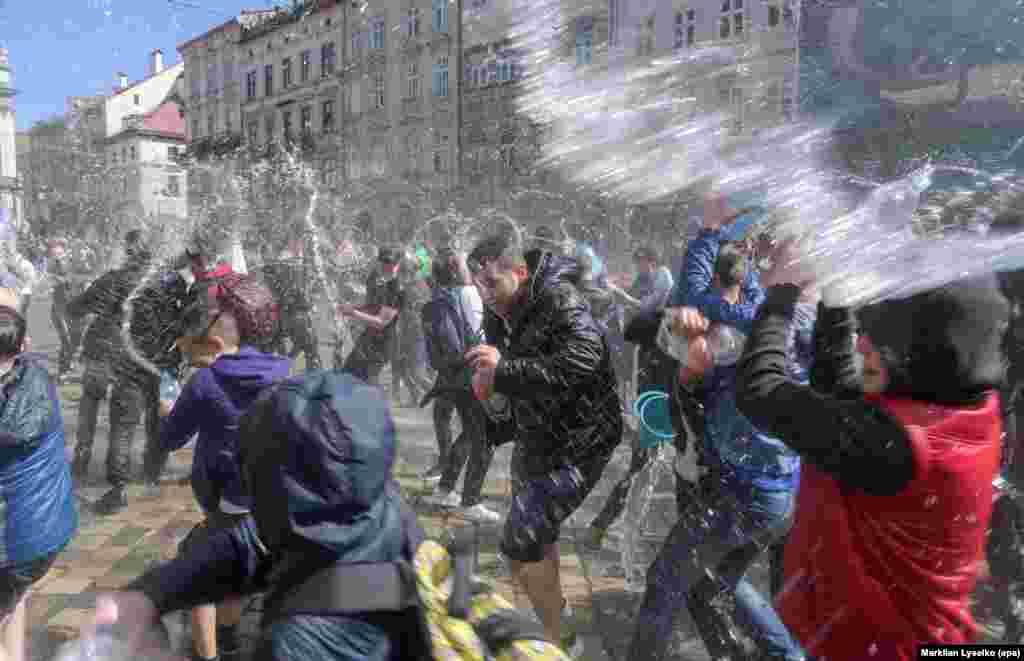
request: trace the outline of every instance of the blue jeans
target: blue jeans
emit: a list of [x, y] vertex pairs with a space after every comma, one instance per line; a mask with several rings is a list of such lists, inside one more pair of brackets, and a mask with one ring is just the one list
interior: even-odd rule
[[[732, 626], [731, 617], [754, 638], [765, 657], [774, 659], [801, 660], [806, 656], [775, 612], [770, 601], [761, 595], [745, 577], [748, 568], [772, 543], [787, 532], [794, 501], [793, 490], [769, 491], [741, 481], [727, 471], [716, 471], [701, 484], [702, 497], [689, 504], [668, 536], [657, 558], [648, 570], [646, 590], [638, 616], [628, 659], [632, 661], [660, 661], [669, 657], [669, 647], [679, 614], [688, 609], [714, 659], [730, 650], [727, 639]], [[734, 592], [735, 614], [712, 604], [720, 594]]]

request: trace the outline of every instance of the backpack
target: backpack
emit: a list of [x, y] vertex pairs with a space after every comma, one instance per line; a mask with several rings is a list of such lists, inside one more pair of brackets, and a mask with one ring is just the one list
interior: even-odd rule
[[187, 287], [183, 278], [175, 272], [164, 272], [156, 275], [147, 282], [131, 301], [132, 307], [132, 314], [130, 322], [130, 331], [132, 342], [141, 355], [147, 359], [163, 365], [177, 365], [181, 360], [174, 348], [174, 341], [184, 333], [181, 315], [181, 310], [185, 300]]
[[318, 572], [288, 593], [274, 606], [270, 619], [292, 613], [360, 613], [414, 609], [419, 615], [423, 653], [417, 658], [451, 661], [569, 661], [568, 655], [545, 638], [541, 624], [519, 612], [490, 586], [476, 581], [470, 573], [477, 544], [473, 531], [467, 528], [455, 532], [445, 544], [430, 540], [413, 541], [412, 562], [335, 565]]
[[[433, 370], [443, 373], [451, 371], [455, 363], [444, 345], [444, 339], [440, 337], [437, 330], [442, 320], [439, 316], [445, 313], [447, 306], [436, 300], [432, 300], [423, 305], [421, 316], [427, 348], [428, 360]], [[456, 330], [460, 335], [463, 342], [463, 349], [466, 350], [479, 343], [479, 339], [469, 323], [461, 294], [457, 294], [455, 321]]]

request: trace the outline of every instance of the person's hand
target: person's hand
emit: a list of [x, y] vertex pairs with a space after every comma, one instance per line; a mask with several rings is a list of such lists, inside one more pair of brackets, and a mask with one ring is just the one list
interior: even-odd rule
[[803, 289], [811, 287], [814, 283], [815, 277], [802, 254], [801, 243], [798, 239], [793, 238], [781, 242], [772, 259], [772, 267], [761, 276], [761, 283], [765, 288], [782, 284], [793, 284]]
[[167, 639], [156, 607], [144, 593], [135, 591], [127, 591], [99, 595], [93, 617], [82, 626], [80, 634], [82, 640], [94, 639], [100, 627], [113, 630], [118, 640], [132, 652], [133, 658], [143, 658], [167, 660], [177, 658], [170, 651]]
[[158, 407], [158, 413], [159, 417], [164, 418], [170, 415], [173, 408], [174, 402], [170, 400], [160, 399]]
[[673, 307], [666, 310], [669, 327], [674, 335], [682, 337], [686, 337], [693, 338], [701, 335], [707, 331], [709, 327], [709, 322], [699, 311], [691, 307]]
[[467, 362], [474, 370], [478, 371], [487, 369], [494, 370], [497, 366], [501, 359], [501, 355], [498, 349], [492, 345], [481, 344], [472, 348], [467, 352], [465, 357]]
[[705, 375], [713, 367], [714, 359], [705, 337], [701, 336], [692, 339], [687, 346], [687, 364], [680, 367], [678, 376], [680, 383], [686, 384]]
[[480, 401], [485, 401], [491, 398], [494, 393], [494, 386], [495, 370], [492, 368], [482, 368], [475, 371], [472, 378], [472, 387], [475, 397]]

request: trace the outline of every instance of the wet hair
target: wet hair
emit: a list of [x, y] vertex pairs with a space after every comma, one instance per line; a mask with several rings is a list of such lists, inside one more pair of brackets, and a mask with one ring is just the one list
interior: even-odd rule
[[24, 317], [15, 309], [4, 305], [0, 305], [0, 357], [10, 357], [21, 353], [27, 329], [27, 323]]
[[747, 258], [743, 253], [739, 245], [729, 242], [721, 245], [714, 267], [714, 273], [718, 278], [721, 288], [726, 289], [742, 284], [747, 274]]
[[496, 260], [502, 260], [506, 265], [515, 266], [522, 266], [526, 263], [520, 246], [513, 233], [509, 232], [487, 237], [478, 243], [470, 253], [469, 262], [474, 271]]

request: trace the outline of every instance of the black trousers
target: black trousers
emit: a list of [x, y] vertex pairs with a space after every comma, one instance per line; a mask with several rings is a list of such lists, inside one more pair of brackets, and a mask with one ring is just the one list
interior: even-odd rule
[[439, 454], [437, 464], [442, 467], [446, 465], [447, 459], [452, 443], [452, 424], [456, 409], [454, 400], [448, 397], [439, 397], [433, 400], [433, 419], [435, 435], [437, 441]]
[[493, 459], [494, 448], [486, 436], [486, 414], [481, 405], [470, 392], [454, 395], [454, 405], [459, 415], [462, 431], [451, 447], [447, 455], [438, 489], [447, 492], [453, 490], [464, 467], [466, 471], [462, 494], [462, 505], [468, 507], [475, 505], [481, 500], [481, 494], [486, 475]]
[[159, 377], [144, 370], [128, 368], [112, 369], [109, 361], [86, 359], [82, 398], [79, 407], [79, 417], [74, 462], [76, 473], [85, 474], [91, 461], [100, 404], [110, 391], [109, 415], [110, 423], [109, 443], [106, 464], [108, 482], [115, 487], [124, 487], [131, 480], [131, 450], [136, 429], [144, 417], [146, 440], [143, 471], [145, 481], [156, 481], [164, 470], [169, 454], [160, 448]]
[[279, 337], [277, 341], [277, 352], [284, 355], [284, 339], [291, 339], [291, 348], [287, 355], [294, 361], [301, 353], [306, 357], [306, 369], [321, 369], [321, 363], [318, 342], [311, 310], [288, 310], [282, 312]]
[[357, 341], [345, 361], [342, 371], [347, 372], [371, 385], [380, 385], [380, 375], [390, 358], [390, 352], [381, 347], [376, 337], [369, 336], [364, 333]]
[[60, 341], [60, 350], [58, 362], [60, 374], [70, 370], [75, 355], [80, 347], [84, 326], [82, 318], [69, 317], [65, 311], [65, 306], [54, 303], [51, 307], [51, 320]]
[[995, 613], [1005, 626], [1004, 641], [1017, 644], [1024, 642], [1024, 555], [1024, 505], [1021, 490], [1024, 485], [1024, 442], [1020, 435], [1024, 432], [1024, 403], [1021, 396], [1022, 381], [1016, 369], [1011, 368], [1002, 397], [1004, 420], [1004, 456], [1005, 474], [1012, 489], [998, 497], [994, 505], [986, 548], [986, 554], [992, 578], [997, 587]]

